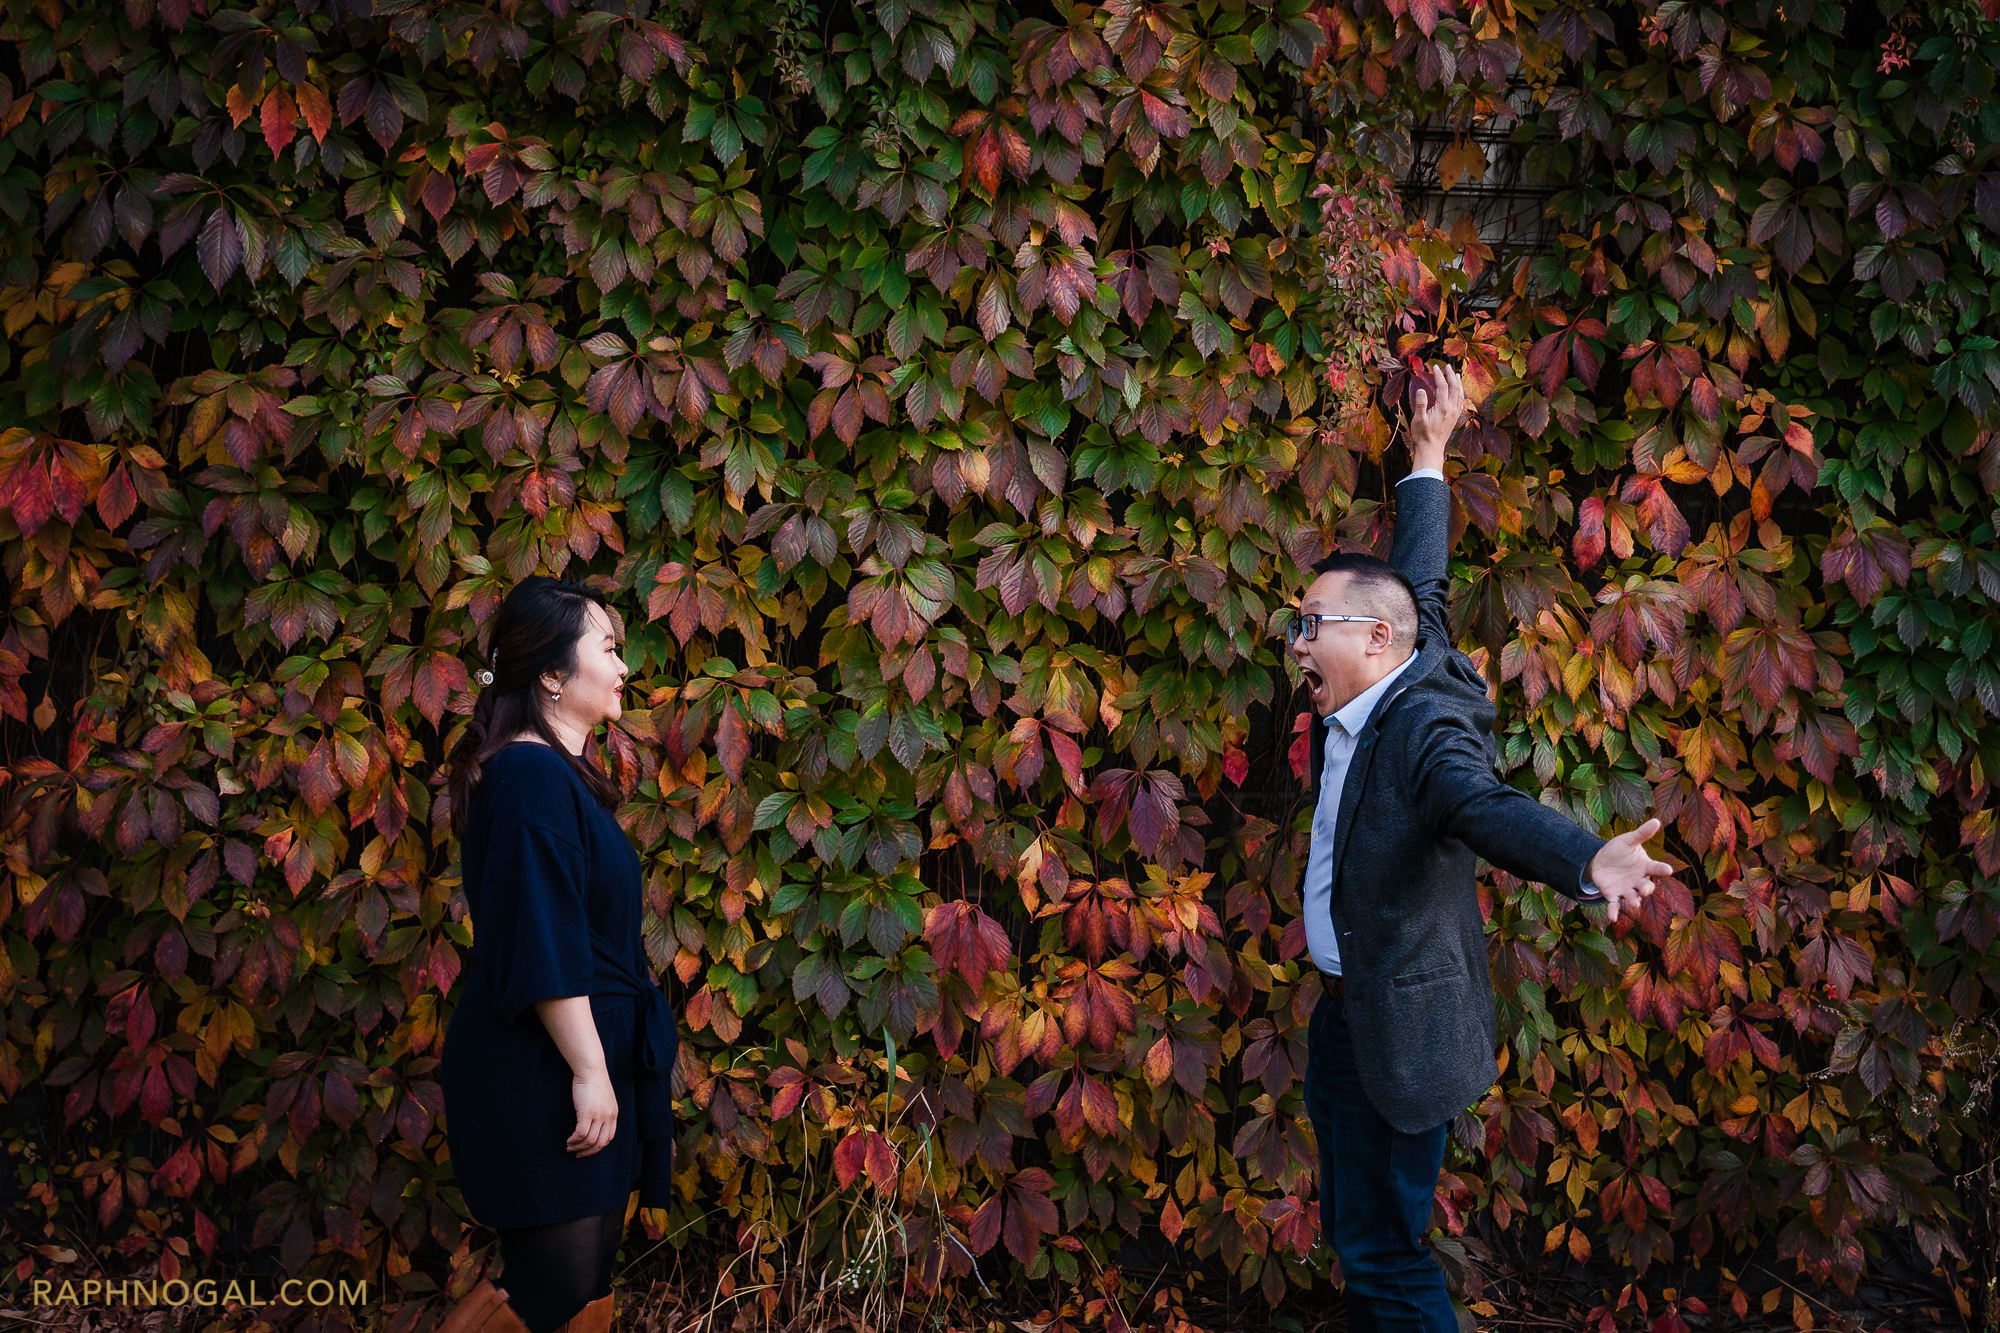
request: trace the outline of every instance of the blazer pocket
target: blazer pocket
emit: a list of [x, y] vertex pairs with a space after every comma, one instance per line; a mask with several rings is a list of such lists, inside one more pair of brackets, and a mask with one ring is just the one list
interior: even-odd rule
[[1448, 965], [1418, 972], [1402, 974], [1394, 977], [1391, 983], [1397, 988], [1409, 988], [1455, 977], [1462, 976], [1462, 970], [1455, 965]]

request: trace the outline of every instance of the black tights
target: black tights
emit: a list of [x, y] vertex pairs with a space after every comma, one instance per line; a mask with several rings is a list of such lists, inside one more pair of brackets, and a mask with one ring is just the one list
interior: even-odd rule
[[542, 1226], [499, 1229], [503, 1266], [500, 1284], [507, 1293], [507, 1300], [532, 1333], [552, 1333], [590, 1302], [610, 1293], [614, 1261], [623, 1234], [624, 1207], [605, 1213]]

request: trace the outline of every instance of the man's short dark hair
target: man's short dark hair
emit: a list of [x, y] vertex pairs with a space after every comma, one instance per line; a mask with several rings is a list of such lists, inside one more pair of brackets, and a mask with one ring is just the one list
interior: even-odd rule
[[1417, 597], [1413, 585], [1393, 565], [1369, 553], [1335, 551], [1318, 560], [1313, 567], [1314, 577], [1331, 573], [1348, 574], [1356, 613], [1380, 616], [1390, 626], [1395, 642], [1413, 647], [1418, 631]]

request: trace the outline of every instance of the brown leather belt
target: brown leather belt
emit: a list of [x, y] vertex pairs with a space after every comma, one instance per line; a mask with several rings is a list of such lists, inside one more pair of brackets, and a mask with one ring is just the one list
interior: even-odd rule
[[1329, 974], [1321, 971], [1318, 974], [1323, 984], [1324, 990], [1329, 997], [1344, 1002], [1345, 997], [1343, 977]]

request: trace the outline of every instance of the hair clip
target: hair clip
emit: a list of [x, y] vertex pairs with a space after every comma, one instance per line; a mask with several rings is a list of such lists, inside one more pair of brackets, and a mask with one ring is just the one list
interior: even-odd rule
[[494, 678], [493, 672], [489, 669], [482, 669], [477, 672], [477, 679], [482, 686], [490, 686]]

